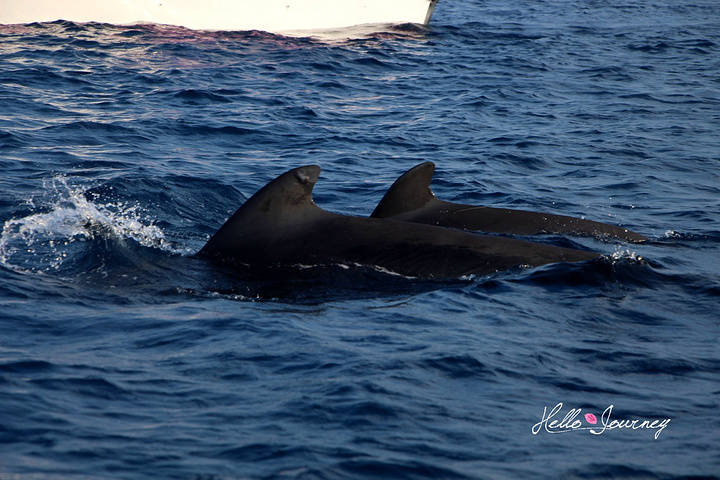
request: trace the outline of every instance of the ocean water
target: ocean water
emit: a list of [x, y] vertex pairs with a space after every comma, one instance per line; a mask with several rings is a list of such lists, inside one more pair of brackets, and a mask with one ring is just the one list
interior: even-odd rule
[[[465, 479], [720, 478], [720, 17], [716, 0], [440, 1], [430, 26], [380, 26], [313, 37], [286, 37], [259, 32], [197, 32], [175, 27], [56, 23], [0, 27], [0, 479]], [[532, 237], [535, 241], [600, 251], [604, 259], [584, 264], [560, 264], [447, 281], [424, 281], [360, 269], [315, 268], [300, 277], [242, 281], [217, 271], [192, 255], [250, 195], [287, 169], [311, 163], [324, 168], [313, 197], [325, 210], [367, 217], [393, 181], [407, 169], [429, 159], [438, 165], [432, 189], [448, 201], [558, 213], [622, 225], [651, 237], [643, 244], [558, 235]]]

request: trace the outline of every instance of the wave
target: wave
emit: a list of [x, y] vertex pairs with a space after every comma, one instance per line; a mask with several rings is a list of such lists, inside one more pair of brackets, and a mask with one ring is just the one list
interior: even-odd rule
[[57, 176], [43, 186], [50, 198], [30, 199], [31, 208], [27, 215], [8, 220], [4, 223], [0, 237], [0, 265], [16, 271], [44, 273], [61, 271], [85, 255], [94, 241], [111, 241], [117, 244], [130, 240], [141, 246], [178, 254], [187, 253], [166, 240], [164, 233], [145, 213], [140, 205], [121, 202], [106, 203], [86, 198], [87, 189], [72, 187], [65, 176]]
[[575, 264], [567, 263], [559, 263], [533, 269], [512, 282], [527, 283], [548, 287], [602, 287], [606, 285], [621, 283], [625, 285], [650, 286], [657, 284], [662, 275], [653, 268], [650, 263], [633, 251], [627, 250], [620, 250], [589, 262]]

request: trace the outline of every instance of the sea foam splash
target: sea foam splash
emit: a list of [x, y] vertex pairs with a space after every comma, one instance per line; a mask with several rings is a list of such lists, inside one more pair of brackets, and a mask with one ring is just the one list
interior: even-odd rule
[[57, 177], [44, 184], [45, 195], [37, 202], [44, 204], [36, 208], [34, 199], [27, 202], [36, 210], [43, 210], [21, 218], [13, 218], [4, 223], [0, 237], [0, 264], [14, 270], [37, 272], [50, 272], [59, 269], [67, 259], [82, 250], [84, 244], [97, 238], [112, 238], [122, 241], [130, 239], [145, 247], [155, 248], [174, 253], [186, 253], [170, 245], [161, 229], [146, 217], [142, 207], [121, 202], [109, 203], [87, 200], [86, 189], [70, 186], [65, 177]]
[[609, 260], [614, 264], [622, 261], [626, 261], [630, 263], [643, 263], [644, 261], [643, 257], [639, 255], [634, 251], [627, 249], [620, 248], [618, 247], [614, 253], [608, 255]]

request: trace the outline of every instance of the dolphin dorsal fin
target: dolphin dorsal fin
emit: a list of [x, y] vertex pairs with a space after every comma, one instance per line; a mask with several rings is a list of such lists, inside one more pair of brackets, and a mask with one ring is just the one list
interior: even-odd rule
[[312, 198], [312, 191], [319, 177], [321, 169], [318, 165], [310, 165], [293, 169], [279, 176], [253, 195], [238, 211], [248, 210], [247, 214], [259, 213], [265, 216], [282, 216], [288, 214], [294, 215], [299, 210], [305, 207], [316, 207]]
[[318, 165], [310, 165], [297, 168], [284, 173], [269, 183], [250, 198], [229, 218], [203, 248], [201, 252], [210, 252], [231, 248], [241, 236], [250, 236], [277, 231], [288, 225], [301, 223], [323, 212], [312, 200], [312, 190], [318, 179], [321, 169]]
[[396, 180], [387, 192], [371, 215], [371, 217], [380, 218], [386, 218], [422, 208], [430, 202], [437, 200], [430, 187], [430, 183], [432, 179], [435, 169], [434, 163], [430, 162], [426, 162], [412, 168]]

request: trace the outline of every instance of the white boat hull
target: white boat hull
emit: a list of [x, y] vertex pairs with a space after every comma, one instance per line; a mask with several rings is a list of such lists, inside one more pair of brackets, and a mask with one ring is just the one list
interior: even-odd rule
[[260, 30], [272, 32], [333, 29], [364, 24], [394, 24], [407, 23], [428, 24], [437, 0], [0, 0], [0, 24], [20, 24], [66, 20], [82, 23], [91, 22], [118, 24], [152, 23], [174, 25], [201, 30]]

